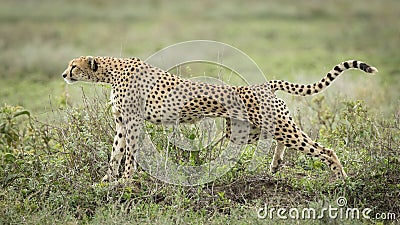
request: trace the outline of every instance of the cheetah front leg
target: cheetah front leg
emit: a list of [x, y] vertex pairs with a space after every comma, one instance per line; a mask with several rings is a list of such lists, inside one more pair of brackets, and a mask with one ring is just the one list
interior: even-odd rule
[[119, 177], [119, 170], [121, 163], [122, 158], [125, 152], [126, 145], [125, 136], [125, 127], [123, 123], [123, 119], [120, 111], [116, 109], [114, 107], [112, 108], [116, 126], [116, 133], [114, 138], [112, 150], [110, 159], [109, 163], [109, 167], [107, 173], [103, 178], [102, 181], [111, 181], [114, 179]]
[[127, 179], [131, 178], [132, 174], [137, 170], [137, 163], [135, 157], [136, 153], [138, 149], [138, 143], [141, 132], [142, 127], [143, 125], [140, 119], [139, 120], [140, 115], [136, 117], [128, 117], [127, 119], [127, 123], [125, 124], [126, 132], [126, 143], [125, 162], [125, 166], [123, 178]]
[[136, 153], [139, 147], [139, 139], [141, 134], [144, 121], [143, 118], [142, 109], [139, 98], [134, 96], [129, 99], [125, 101], [124, 111], [123, 118], [123, 122], [125, 126], [126, 133], [125, 137], [126, 142], [125, 161], [125, 165], [123, 178], [127, 179], [131, 178], [133, 172], [137, 171], [137, 162], [135, 158]]

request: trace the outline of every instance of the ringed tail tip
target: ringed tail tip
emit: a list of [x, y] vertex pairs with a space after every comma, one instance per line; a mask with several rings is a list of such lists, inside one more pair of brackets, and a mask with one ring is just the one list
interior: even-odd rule
[[378, 72], [378, 69], [372, 66], [369, 67], [367, 72], [371, 74], [372, 75], [373, 75]]

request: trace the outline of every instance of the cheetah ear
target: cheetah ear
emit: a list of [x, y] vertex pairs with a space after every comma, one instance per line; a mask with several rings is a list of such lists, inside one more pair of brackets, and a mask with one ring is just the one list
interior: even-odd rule
[[98, 65], [94, 57], [90, 56], [87, 56], [88, 63], [90, 66], [90, 67], [93, 71], [97, 71], [98, 67]]

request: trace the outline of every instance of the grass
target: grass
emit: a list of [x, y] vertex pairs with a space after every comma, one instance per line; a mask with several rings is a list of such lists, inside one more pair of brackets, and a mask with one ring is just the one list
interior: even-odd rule
[[[256, 211], [267, 203], [269, 207], [294, 208], [300, 209], [312, 207], [319, 210], [330, 205], [334, 207], [338, 198], [344, 196], [347, 200], [347, 206], [353, 208], [371, 208], [372, 213], [399, 213], [398, 200], [392, 196], [399, 196], [399, 173], [400, 164], [397, 151], [399, 147], [399, 118], [384, 120], [376, 118], [366, 108], [364, 103], [344, 100], [341, 105], [343, 113], [339, 114], [332, 131], [328, 126], [321, 124], [321, 142], [325, 145], [335, 147], [350, 177], [346, 182], [332, 182], [329, 170], [318, 161], [292, 151], [287, 151], [285, 168], [276, 175], [267, 174], [268, 164], [262, 164], [256, 171], [247, 171], [248, 161], [246, 157], [242, 157], [234, 168], [222, 177], [211, 183], [193, 187], [187, 187], [170, 185], [153, 178], [143, 171], [135, 174], [132, 180], [113, 183], [98, 182], [106, 171], [107, 153], [111, 146], [113, 135], [109, 109], [97, 99], [91, 100], [84, 96], [86, 104], [80, 108], [70, 108], [60, 111], [61, 115], [65, 115], [61, 125], [45, 124], [30, 117], [29, 111], [19, 107], [3, 107], [1, 111], [1, 120], [5, 124], [1, 131], [2, 160], [0, 173], [2, 190], [0, 196], [2, 207], [0, 213], [1, 223], [91, 223], [189, 223], [193, 221], [200, 223], [238, 223], [291, 222], [284, 220], [259, 219]], [[370, 219], [341, 221], [350, 223], [378, 222], [383, 220]], [[321, 221], [308, 221], [320, 223], [330, 222], [328, 217]], [[268, 154], [267, 158], [269, 163], [272, 154]]]
[[[371, 208], [373, 213], [396, 213], [397, 220], [368, 219], [360, 220], [306, 220], [307, 223], [320, 224], [353, 223], [397, 223], [400, 216], [399, 145], [400, 141], [399, 114], [399, 74], [398, 35], [400, 3], [396, 0], [370, 1], [274, 1], [181, 1], [175, 2], [155, 1], [18, 1], [0, 0], [0, 23], [0, 224], [122, 224], [143, 223], [162, 224], [193, 223], [272, 224], [300, 222], [299, 220], [257, 219], [257, 210], [266, 203], [270, 207], [296, 208], [334, 206], [338, 197], [346, 197], [348, 207]], [[301, 98], [279, 93], [286, 101], [298, 124], [315, 139], [336, 151], [350, 177], [346, 182], [332, 182], [329, 170], [320, 162], [293, 151], [287, 151], [284, 169], [273, 176], [267, 172], [272, 155], [268, 153], [257, 171], [247, 171], [250, 153], [245, 154], [234, 168], [216, 181], [196, 187], [183, 187], [166, 184], [141, 171], [130, 181], [118, 183], [104, 183], [100, 181], [106, 170], [114, 133], [114, 126], [107, 101], [110, 88], [103, 85], [83, 84], [67, 86], [60, 76], [70, 59], [82, 55], [102, 55], [146, 58], [158, 50], [172, 44], [193, 39], [208, 39], [220, 41], [235, 46], [253, 58], [269, 79], [281, 79], [308, 83], [317, 80], [339, 61], [353, 58], [366, 61], [379, 69], [379, 73], [374, 77], [351, 71], [342, 76], [324, 93], [313, 97]], [[162, 131], [157, 133], [159, 128], [148, 125], [148, 129], [165, 141]]]

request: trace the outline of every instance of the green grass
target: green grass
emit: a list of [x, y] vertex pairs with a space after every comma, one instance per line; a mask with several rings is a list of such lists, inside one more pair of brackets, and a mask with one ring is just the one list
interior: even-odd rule
[[[271, 207], [313, 207], [320, 209], [328, 204], [335, 205], [336, 198], [343, 196], [347, 198], [349, 207], [370, 208], [375, 212], [394, 212], [400, 218], [400, 165], [399, 90], [400, 84], [399, 53], [400, 2], [396, 0], [370, 1], [288, 1], [174, 1], [58, 1], [44, 0], [22, 1], [0, 0], [0, 224], [121, 224], [144, 223], [152, 224], [205, 223], [259, 224], [291, 223], [300, 221], [258, 219], [255, 211], [266, 203]], [[253, 58], [269, 79], [280, 79], [308, 83], [317, 80], [338, 62], [352, 58], [365, 61], [378, 68], [380, 72], [375, 76], [367, 76], [359, 72], [349, 72], [342, 76], [324, 93], [314, 97], [301, 98], [279, 93], [286, 101], [297, 123], [313, 138], [336, 151], [350, 177], [345, 183], [333, 182], [328, 169], [318, 161], [289, 150], [285, 156], [285, 166], [282, 171], [274, 175], [267, 173], [272, 154], [268, 154], [259, 168], [250, 172], [245, 169], [249, 164], [249, 156], [245, 155], [229, 173], [212, 183], [192, 188], [169, 185], [155, 179], [141, 170], [129, 183], [99, 183], [106, 170], [114, 132], [110, 109], [107, 104], [110, 87], [102, 85], [82, 84], [67, 86], [60, 76], [69, 60], [80, 55], [100, 55], [146, 58], [158, 50], [175, 43], [194, 39], [207, 39], [220, 41], [235, 46]], [[355, 220], [335, 221], [326, 219], [306, 222], [319, 224], [354, 223], [397, 223], [389, 220]]]
[[[257, 210], [265, 204], [269, 207], [302, 209], [311, 207], [320, 211], [323, 207], [336, 206], [336, 199], [344, 196], [347, 200], [347, 207], [356, 208], [371, 208], [372, 213], [399, 213], [398, 198], [392, 198], [400, 194], [399, 179], [398, 175], [400, 164], [398, 154], [400, 134], [398, 118], [384, 120], [369, 112], [364, 103], [346, 100], [341, 101], [342, 113], [338, 114], [332, 129], [326, 124], [316, 123], [320, 128], [321, 137], [319, 141], [329, 147], [334, 146], [350, 177], [346, 182], [333, 181], [329, 171], [320, 161], [306, 157], [298, 152], [288, 151], [285, 157], [285, 167], [275, 175], [267, 173], [268, 163], [262, 164], [256, 171], [246, 171], [249, 161], [247, 156], [243, 156], [235, 167], [222, 177], [211, 183], [194, 187], [186, 187], [170, 185], [153, 178], [143, 171], [135, 174], [132, 180], [110, 183], [99, 182], [107, 167], [107, 153], [111, 147], [113, 132], [109, 108], [98, 99], [88, 99], [83, 95], [85, 105], [79, 108], [70, 108], [55, 112], [54, 118], [64, 116], [57, 119], [61, 124], [56, 123], [44, 124], [30, 116], [29, 111], [19, 107], [2, 107], [0, 112], [2, 124], [0, 131], [1, 163], [0, 223], [19, 223], [23, 222], [36, 224], [49, 223], [53, 224], [78, 223], [100, 224], [109, 223], [189, 223], [195, 221], [199, 223], [286, 223], [294, 220], [262, 219], [257, 218]], [[367, 222], [378, 222], [382, 220], [345, 220], [341, 222], [360, 224]], [[308, 221], [315, 223], [328, 223], [329, 217], [319, 221]], [[322, 99], [322, 103], [312, 103], [327, 107]], [[271, 160], [271, 152], [266, 157], [268, 162]], [[315, 114], [323, 114], [328, 112], [319, 111]]]

